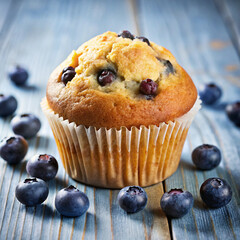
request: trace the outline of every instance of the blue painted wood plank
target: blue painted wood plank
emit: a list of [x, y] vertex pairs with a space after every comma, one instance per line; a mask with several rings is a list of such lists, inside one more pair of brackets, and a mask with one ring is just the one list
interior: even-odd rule
[[[20, 1], [13, 11], [15, 16], [5, 22], [1, 20], [7, 18], [8, 14], [0, 18], [5, 35], [0, 35], [0, 57], [1, 61], [0, 72], [5, 74], [8, 66], [16, 61], [30, 67], [31, 72], [30, 87], [26, 89], [15, 88], [5, 77], [0, 81], [0, 89], [4, 92], [12, 92], [19, 99], [19, 107], [18, 112], [32, 112], [40, 116], [43, 126], [38, 138], [29, 141], [30, 147], [26, 160], [36, 153], [50, 153], [60, 159], [49, 127], [41, 113], [39, 102], [45, 94], [46, 83], [51, 70], [64, 59], [73, 48], [77, 48], [81, 43], [96, 35], [108, 30], [119, 31], [123, 29], [128, 29], [138, 34], [144, 34], [152, 40], [167, 47], [174, 53], [181, 64], [186, 67], [197, 84], [217, 79], [224, 91], [232, 94], [224, 94], [223, 101], [233, 101], [239, 94], [237, 79], [239, 75], [239, 70], [230, 71], [232, 65], [239, 65], [239, 60], [224, 26], [221, 21], [212, 2], [183, 1], [184, 3], [164, 1], [142, 1], [139, 6], [137, 1], [70, 1], [34, 1]], [[50, 193], [44, 204], [35, 208], [25, 208], [14, 198], [14, 190], [17, 183], [27, 177], [24, 163], [13, 168], [0, 161], [0, 201], [1, 205], [0, 212], [0, 239], [129, 239], [170, 239], [168, 221], [158, 205], [163, 192], [162, 183], [146, 189], [149, 197], [148, 207], [143, 212], [133, 215], [126, 215], [117, 204], [117, 190], [112, 191], [92, 188], [76, 182], [66, 176], [61, 163], [56, 180], [49, 183]], [[232, 126], [222, 112], [216, 112], [205, 108], [199, 115], [191, 128], [188, 141], [184, 148], [181, 165], [175, 175], [165, 182], [166, 191], [172, 187], [183, 187], [193, 193], [195, 200], [194, 210], [182, 219], [171, 221], [173, 239], [208, 239], [239, 238], [239, 182], [237, 176], [239, 169], [239, 130]], [[90, 208], [87, 214], [75, 219], [61, 217], [54, 207], [55, 192], [72, 183], [81, 190], [86, 192], [90, 201]], [[226, 178], [233, 187], [234, 197], [231, 203], [225, 208], [217, 210], [206, 209], [200, 200], [199, 187], [204, 180], [213, 175]], [[219, 168], [208, 172], [199, 172], [192, 166], [190, 154], [192, 149], [205, 141], [210, 142], [221, 147], [224, 156], [224, 160]], [[10, 118], [0, 120], [0, 136], [11, 134], [9, 124]], [[202, 131], [201, 126], [206, 126]]]
[[[239, 12], [240, 6], [240, 2], [236, 0], [223, 0], [217, 1], [215, 0], [215, 3], [222, 17], [228, 31], [231, 37], [237, 51], [240, 57], [240, 16]], [[233, 71], [235, 69], [234, 67]]]
[[[128, 29], [135, 32], [136, 25], [132, 13], [132, 5], [127, 1], [116, 1], [107, 0], [99, 2], [95, 1], [72, 1], [70, 5], [68, 1], [38, 1], [22, 0], [17, 5], [14, 0], [15, 8], [9, 8], [10, 14], [15, 16], [4, 22], [2, 28], [5, 35], [0, 35], [0, 57], [1, 61], [0, 70], [3, 77], [0, 81], [0, 88], [2, 93], [10, 93], [16, 96], [19, 102], [17, 113], [31, 112], [39, 116], [43, 124], [38, 137], [29, 141], [29, 151], [24, 162], [13, 169], [4, 162], [0, 160], [0, 198], [1, 202], [0, 215], [0, 239], [122, 239], [135, 238], [144, 239], [151, 235], [153, 239], [170, 239], [169, 228], [166, 217], [160, 210], [156, 213], [159, 206], [158, 198], [150, 202], [144, 213], [134, 216], [126, 216], [118, 205], [116, 199], [118, 191], [112, 191], [92, 188], [76, 182], [67, 176], [61, 163], [56, 180], [49, 182], [49, 197], [42, 205], [35, 208], [27, 208], [19, 203], [14, 196], [14, 191], [18, 182], [23, 180], [28, 176], [25, 170], [26, 161], [36, 153], [49, 153], [59, 158], [54, 140], [47, 122], [41, 112], [40, 105], [41, 98], [45, 95], [46, 84], [50, 73], [69, 53], [73, 48], [77, 48], [80, 44], [92, 37], [105, 31], [110, 30], [118, 32], [123, 29]], [[90, 202], [90, 207], [88, 213], [76, 219], [61, 217], [54, 207], [54, 198], [58, 191], [69, 184], [73, 184], [88, 195]], [[6, 73], [9, 66], [14, 63], [18, 63], [28, 67], [31, 74], [28, 88], [18, 88], [12, 85], [8, 79]], [[9, 123], [11, 118], [0, 119], [0, 137], [12, 134]], [[148, 193], [156, 191], [161, 195], [163, 191], [161, 183]], [[108, 19], [115, 19], [113, 22]]]
[[[177, 172], [165, 182], [166, 190], [177, 187], [182, 187], [193, 193], [195, 200], [195, 204], [192, 212], [183, 218], [171, 221], [174, 239], [195, 239], [239, 239], [240, 216], [239, 211], [239, 179], [237, 176], [239, 172], [239, 145], [235, 145], [239, 140], [239, 131], [229, 121], [224, 112], [224, 108], [219, 105], [216, 109], [203, 107], [196, 119], [189, 132], [188, 145], [185, 145], [180, 166]], [[238, 86], [239, 72], [238, 68], [231, 72], [229, 66], [235, 65], [239, 66], [239, 59], [226, 29], [222, 22], [214, 4], [210, 1], [186, 1], [182, 2], [176, 1], [142, 1], [139, 7], [141, 17], [139, 21], [142, 28], [142, 33], [153, 38], [155, 42], [159, 43], [167, 47], [174, 53], [178, 60], [188, 71], [193, 78], [198, 87], [202, 82], [215, 82], [223, 88], [224, 95], [222, 99], [222, 103], [230, 102], [239, 99], [240, 93]], [[219, 176], [227, 180], [231, 185], [234, 193], [233, 199], [227, 207], [216, 210], [207, 209], [200, 200], [199, 191], [202, 182], [206, 179], [215, 176]], [[223, 162], [217, 169], [206, 172], [197, 171], [193, 166], [191, 160], [191, 152], [193, 148], [203, 143], [203, 142], [217, 145], [221, 148], [223, 155]], [[161, 21], [153, 16], [158, 13], [162, 16]], [[234, 135], [229, 133], [234, 131]]]

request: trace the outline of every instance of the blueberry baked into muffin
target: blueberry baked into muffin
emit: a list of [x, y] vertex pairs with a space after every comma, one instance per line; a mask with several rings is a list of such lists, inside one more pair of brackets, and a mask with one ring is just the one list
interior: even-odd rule
[[195, 115], [200, 107], [196, 88], [192, 80], [186, 72], [177, 62], [173, 55], [166, 49], [150, 41], [144, 37], [136, 37], [126, 30], [119, 35], [113, 32], [107, 32], [92, 39], [80, 46], [78, 50], [72, 52], [65, 61], [56, 68], [51, 75], [48, 82], [46, 96], [42, 102], [42, 108], [49, 122], [54, 135], [63, 164], [67, 172], [72, 178], [90, 185], [112, 188], [121, 188], [128, 185], [148, 186], [163, 180], [172, 174], [177, 168], [188, 129]]

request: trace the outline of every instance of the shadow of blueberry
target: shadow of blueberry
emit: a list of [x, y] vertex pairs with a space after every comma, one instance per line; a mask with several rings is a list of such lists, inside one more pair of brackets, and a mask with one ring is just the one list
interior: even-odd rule
[[221, 103], [217, 103], [212, 105], [206, 105], [202, 104], [203, 108], [206, 108], [210, 110], [221, 111], [225, 111], [225, 109], [228, 103], [226, 102], [219, 102]]
[[40, 88], [38, 86], [34, 85], [25, 85], [21, 86], [17, 86], [16, 88], [21, 90], [30, 91], [36, 92], [40, 90]]
[[201, 199], [200, 195], [199, 198], [194, 198], [194, 208], [201, 210], [205, 210], [209, 208], [203, 203], [203, 201]]

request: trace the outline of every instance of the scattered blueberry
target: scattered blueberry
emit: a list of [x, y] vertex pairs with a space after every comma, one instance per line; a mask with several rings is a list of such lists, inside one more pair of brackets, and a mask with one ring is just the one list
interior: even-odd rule
[[42, 154], [38, 155], [38, 154], [34, 156], [27, 162], [26, 169], [27, 171], [30, 176], [35, 177], [41, 179], [45, 181], [48, 181], [54, 178], [55, 178], [56, 175], [58, 171], [58, 163], [56, 159], [52, 156], [47, 154]]
[[149, 40], [145, 37], [137, 37], [137, 39], [142, 40], [140, 41], [147, 43], [150, 47], [150, 43]]
[[209, 178], [202, 184], [200, 190], [200, 194], [202, 199], [205, 203], [208, 206], [212, 208], [219, 208], [224, 206], [228, 204], [231, 200], [232, 196], [232, 192], [231, 188], [228, 183], [224, 180], [220, 178]]
[[29, 75], [27, 71], [27, 70], [22, 67], [17, 65], [17, 66], [12, 67], [12, 68], [9, 72], [9, 77], [13, 83], [20, 86], [25, 84], [27, 80]]
[[16, 188], [15, 193], [16, 197], [18, 200], [18, 201], [27, 206], [35, 206], [39, 204], [40, 204], [46, 200], [49, 192], [48, 186], [47, 185], [43, 180], [35, 178], [28, 178], [21, 182], [19, 183]]
[[125, 30], [121, 32], [118, 36], [119, 37], [132, 39], [131, 40], [135, 39], [134, 38], [134, 37], [129, 31]]
[[65, 68], [64, 68], [62, 72], [61, 80], [65, 85], [74, 78], [74, 77], [76, 73], [74, 68], [70, 66]]
[[192, 159], [197, 168], [203, 170], [210, 170], [216, 167], [220, 164], [221, 158], [221, 153], [219, 149], [215, 146], [207, 144], [204, 144], [200, 146], [196, 147], [192, 153]]
[[236, 126], [240, 127], [240, 101], [238, 101], [232, 104], [228, 104], [226, 108], [226, 112], [228, 117]]
[[19, 136], [15, 136], [8, 138], [4, 138], [0, 143], [0, 156], [6, 161], [10, 164], [17, 164], [24, 159], [25, 156], [28, 150], [28, 144], [26, 140], [23, 137]]
[[161, 199], [160, 204], [162, 209], [166, 214], [167, 215], [174, 218], [179, 218], [187, 214], [189, 211], [193, 206], [193, 201], [194, 203], [193, 197], [191, 193], [187, 191], [183, 191], [182, 189], [173, 189], [168, 192], [164, 193]]
[[201, 85], [199, 88], [199, 94], [201, 99], [203, 103], [207, 105], [211, 105], [215, 103], [219, 100], [222, 95], [222, 89], [221, 91], [220, 87], [213, 83], [211, 83], [209, 84]]
[[18, 103], [17, 102], [16, 98], [15, 97], [10, 95], [6, 95], [0, 94], [0, 117], [4, 117], [9, 116], [13, 114], [17, 108]]
[[31, 114], [21, 114], [23, 115], [18, 115], [13, 118], [11, 122], [12, 129], [15, 134], [20, 135], [26, 138], [31, 138], [35, 136], [37, 134], [41, 127], [41, 123], [40, 121], [35, 115]]
[[120, 191], [117, 198], [119, 203], [120, 207], [128, 213], [135, 213], [140, 211], [144, 209], [147, 203], [148, 198], [146, 193], [143, 188], [142, 188], [138, 186], [128, 186], [124, 188], [120, 190]]
[[140, 84], [140, 89], [139, 89], [142, 94], [146, 95], [150, 95], [150, 97], [155, 95], [157, 94], [158, 84], [152, 80], [150, 79], [147, 79], [143, 80]]
[[99, 73], [98, 78], [98, 83], [102, 86], [104, 86], [113, 82], [116, 78], [116, 74], [111, 70], [103, 70]]
[[89, 206], [89, 200], [86, 194], [82, 192], [73, 186], [71, 185], [59, 191], [56, 196], [55, 200], [55, 204], [56, 208], [61, 215], [69, 217], [76, 217], [80, 216], [86, 212], [88, 210]]

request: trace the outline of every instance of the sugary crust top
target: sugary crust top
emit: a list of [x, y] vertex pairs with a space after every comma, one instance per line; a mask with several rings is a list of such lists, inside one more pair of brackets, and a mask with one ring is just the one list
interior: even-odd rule
[[[80, 125], [111, 128], [112, 127], [118, 128], [122, 126], [127, 127], [145, 125], [157, 125], [161, 122], [166, 122], [181, 116], [190, 110], [194, 104], [197, 98], [197, 90], [192, 80], [183, 68], [179, 66], [174, 57], [167, 49], [150, 42], [150, 46], [137, 38], [133, 40], [127, 38], [119, 37], [115, 32], [107, 32], [92, 39], [80, 46], [78, 50], [71, 53], [65, 61], [54, 70], [49, 79], [47, 87], [47, 98], [49, 106], [57, 113], [65, 119]], [[149, 99], [145, 95], [140, 93], [139, 88], [141, 82], [146, 79], [150, 79], [157, 83], [157, 93], [153, 98]], [[116, 79], [111, 83], [101, 87], [98, 81], [99, 72], [105, 69], [109, 69], [116, 74]], [[61, 80], [62, 72], [64, 68], [70, 66], [75, 67], [76, 76], [65, 85]]]

